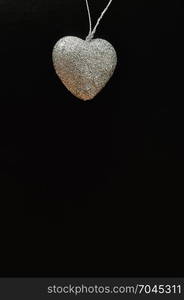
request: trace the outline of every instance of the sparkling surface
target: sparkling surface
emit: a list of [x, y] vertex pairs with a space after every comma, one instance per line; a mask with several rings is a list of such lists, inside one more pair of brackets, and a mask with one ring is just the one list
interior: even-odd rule
[[112, 45], [105, 40], [101, 39], [93, 39], [90, 41], [86, 41], [76, 37], [68, 36], [59, 40], [56, 44], [53, 50], [53, 63], [57, 74], [63, 83], [70, 92], [75, 96], [83, 100], [91, 100], [99, 93], [109, 80], [113, 74], [117, 63], [117, 57], [116, 52]]

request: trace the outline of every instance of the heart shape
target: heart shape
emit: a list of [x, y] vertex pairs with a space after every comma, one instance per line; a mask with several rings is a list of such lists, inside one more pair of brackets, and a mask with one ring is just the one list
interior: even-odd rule
[[53, 62], [55, 70], [58, 76], [63, 83], [70, 92], [75, 96], [80, 99], [85, 100], [90, 100], [94, 98], [103, 88], [109, 80], [113, 74], [117, 63], [117, 57], [116, 52], [112, 45], [105, 40], [101, 39], [93, 39], [89, 41], [85, 40], [75, 37], [71, 36], [67, 36], [59, 40], [54, 47], [53, 52]]

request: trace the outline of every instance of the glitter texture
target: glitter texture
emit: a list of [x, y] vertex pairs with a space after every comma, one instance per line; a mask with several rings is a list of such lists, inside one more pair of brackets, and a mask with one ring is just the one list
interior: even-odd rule
[[69, 91], [75, 96], [80, 99], [85, 100], [90, 100], [94, 98], [103, 88], [109, 80], [113, 74], [117, 63], [117, 57], [116, 52], [112, 45], [105, 40], [101, 39], [93, 39], [90, 41], [86, 41], [76, 37], [71, 36], [67, 36], [59, 40], [56, 44], [53, 50], [53, 62], [56, 72], [60, 79]]

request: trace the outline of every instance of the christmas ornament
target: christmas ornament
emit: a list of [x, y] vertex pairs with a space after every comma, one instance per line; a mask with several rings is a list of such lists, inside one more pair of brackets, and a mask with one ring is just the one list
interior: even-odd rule
[[77, 37], [71, 36], [64, 37], [59, 40], [54, 47], [52, 56], [55, 70], [59, 78], [66, 87], [73, 95], [82, 100], [91, 100], [102, 90], [113, 74], [117, 63], [117, 57], [116, 52], [112, 45], [107, 41], [103, 39], [93, 39], [96, 30], [102, 18], [112, 2], [112, 0], [110, 1], [98, 20], [93, 30], [92, 29], [91, 17], [88, 0], [86, 0], [86, 4], [89, 18], [89, 33], [85, 40], [83, 40]]

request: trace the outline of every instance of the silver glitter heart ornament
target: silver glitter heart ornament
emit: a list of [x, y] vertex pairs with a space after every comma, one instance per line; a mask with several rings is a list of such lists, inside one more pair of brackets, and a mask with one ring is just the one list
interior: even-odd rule
[[117, 57], [116, 52], [112, 45], [107, 41], [103, 39], [99, 39], [83, 40], [77, 37], [71, 36], [67, 36], [59, 40], [54, 47], [53, 52], [53, 62], [55, 70], [58, 76], [62, 82], [71, 93], [78, 98], [84, 100], [90, 100], [94, 98], [104, 87], [107, 83], [113, 74], [116, 67], [117, 61]]

